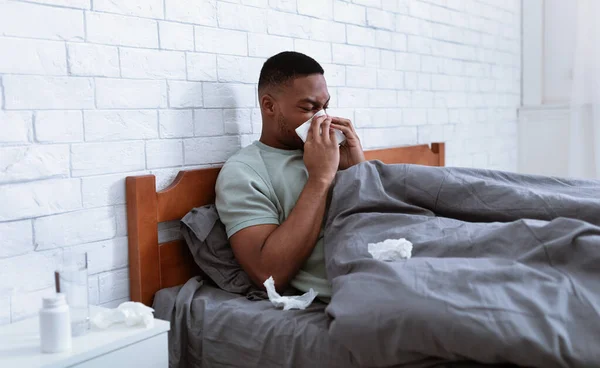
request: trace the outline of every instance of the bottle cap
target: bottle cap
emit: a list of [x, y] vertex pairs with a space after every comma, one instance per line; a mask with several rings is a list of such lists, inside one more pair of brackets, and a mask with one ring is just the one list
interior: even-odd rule
[[48, 297], [44, 297], [43, 300], [43, 307], [46, 308], [52, 308], [67, 304], [66, 303], [66, 298], [64, 293], [56, 293]]

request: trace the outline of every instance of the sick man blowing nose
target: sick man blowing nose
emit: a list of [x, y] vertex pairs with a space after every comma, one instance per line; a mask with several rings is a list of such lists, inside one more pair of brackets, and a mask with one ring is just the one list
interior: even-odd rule
[[[325, 271], [322, 225], [325, 212], [326, 198], [336, 172], [365, 161], [360, 141], [350, 120], [325, 115], [313, 118], [305, 144], [294, 130], [322, 110], [327, 109], [330, 98], [322, 67], [313, 59], [298, 52], [283, 52], [268, 59], [263, 66], [259, 76], [258, 93], [262, 119], [261, 139], [242, 149], [227, 160], [219, 174], [216, 186], [216, 208], [225, 227], [234, 253], [238, 261], [256, 285], [261, 285], [269, 276], [273, 276], [277, 290], [282, 292], [289, 284], [304, 293], [312, 288], [324, 299], [331, 297], [331, 290]], [[342, 145], [338, 145], [335, 129], [343, 132], [346, 138]]]

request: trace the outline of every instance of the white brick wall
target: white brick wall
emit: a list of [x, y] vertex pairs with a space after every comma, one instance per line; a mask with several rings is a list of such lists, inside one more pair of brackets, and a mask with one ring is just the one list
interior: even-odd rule
[[237, 56], [223, 55], [219, 55], [217, 59], [218, 74], [220, 82], [232, 82], [251, 83], [255, 82], [256, 75], [259, 75], [260, 71], [265, 59], [241, 57]]
[[202, 83], [198, 82], [191, 82], [169, 81], [168, 84], [168, 94], [169, 106], [172, 108], [185, 108], [202, 107]]
[[158, 108], [167, 107], [167, 87], [164, 80], [143, 80], [121, 79], [108, 79], [102, 78], [95, 81], [96, 107], [112, 109], [119, 108]]
[[31, 220], [24, 220], [22, 221], [17, 221], [0, 223], [0, 232], [2, 235], [2, 240], [0, 243], [0, 258], [7, 258], [27, 253], [33, 250], [32, 246], [33, 242], [32, 224]]
[[0, 2], [0, 23], [2, 26], [2, 31], [0, 35], [28, 38], [37, 38], [49, 40], [76, 40], [81, 41], [85, 38], [84, 23], [84, 14], [82, 10], [50, 7], [22, 2], [4, 0]]
[[170, 49], [175, 50], [194, 51], [194, 33], [192, 25], [170, 22], [159, 22], [159, 30], [160, 48], [168, 50]]
[[187, 0], [164, 0], [166, 12], [166, 19], [187, 23], [198, 24], [210, 26], [216, 26], [217, 24], [216, 8], [217, 0], [211, 0], [195, 1], [191, 2]]
[[[520, 100], [520, 0], [318, 0], [275, 0], [0, 0], [0, 56], [0, 84], [0, 325], [36, 314], [42, 296], [52, 292], [52, 271], [66, 250], [89, 252], [91, 303], [113, 306], [128, 299], [127, 236], [124, 177], [151, 173], [157, 176], [157, 186], [164, 189], [181, 169], [219, 164], [242, 146], [257, 138], [262, 130], [255, 86], [263, 60], [282, 50], [294, 50], [311, 55], [323, 65], [331, 94], [331, 112], [353, 119], [365, 148], [447, 141], [446, 164], [509, 170], [516, 169], [516, 110]], [[173, 236], [173, 228], [164, 228], [160, 237]]]
[[[83, 199], [83, 207], [98, 207], [108, 205], [125, 204], [125, 177], [121, 174], [108, 174], [110, 175], [105, 175], [86, 177], [82, 179], [82, 184], [81, 192]], [[145, 174], [144, 170], [139, 172], [133, 172], [129, 175], [141, 175]]]
[[105, 207], [96, 209], [86, 210], [44, 217], [34, 220], [34, 231], [36, 251], [68, 246], [113, 238], [116, 233], [116, 225], [114, 212], [112, 207]]
[[223, 111], [224, 130], [226, 134], [247, 134], [252, 133], [252, 109], [227, 109]]
[[129, 297], [129, 277], [127, 268], [123, 268], [115, 271], [111, 271], [100, 274], [98, 278], [99, 284], [98, 291], [99, 289], [99, 303], [106, 303], [118, 299], [124, 299]]
[[136, 47], [155, 48], [158, 46], [158, 30], [157, 21], [149, 19], [95, 12], [86, 12], [86, 41], [94, 43]]
[[76, 110], [55, 110], [53, 111], [39, 111], [35, 113], [35, 137], [37, 142], [48, 143], [79, 142], [83, 140], [83, 116], [82, 111]]
[[299, 14], [307, 15], [312, 16], [323, 19], [327, 19], [329, 20], [333, 18], [333, 0], [324, 0], [320, 1], [318, 6], [315, 6], [315, 3], [311, 0], [297, 0], [297, 9]]
[[0, 290], [0, 325], [7, 324], [11, 322], [11, 296], [8, 290]]
[[68, 64], [71, 75], [109, 77], [120, 77], [118, 47], [79, 43], [67, 44]]
[[185, 165], [194, 165], [207, 164], [217, 162], [222, 162], [232, 154], [239, 150], [240, 146], [239, 136], [223, 136], [219, 137], [204, 137], [183, 140], [184, 146]]
[[85, 129], [85, 137], [86, 141], [100, 141], [134, 139], [149, 139], [158, 137], [157, 112], [153, 110], [123, 110], [119, 111], [113, 110], [91, 110], [84, 113]]
[[143, 141], [137, 141], [129, 142], [126, 141], [122, 142], [100, 143], [93, 143], [73, 144], [71, 147], [71, 156], [72, 176], [77, 177], [119, 172], [124, 172], [140, 170], [145, 168], [145, 150]]
[[214, 53], [240, 55], [247, 55], [248, 46], [247, 39], [247, 33], [238, 31], [233, 31], [224, 29], [220, 29], [197, 26], [194, 28], [195, 32], [195, 47], [196, 51]]
[[54, 177], [67, 177], [69, 174], [69, 147], [66, 145], [30, 145], [28, 146], [12, 146], [0, 148], [0, 184], [31, 180], [37, 180]]
[[[248, 35], [248, 46], [249, 56], [256, 57], [264, 57], [266, 58], [275, 54], [282, 50], [294, 50], [294, 39], [285, 37], [273, 36], [266, 34], [258, 34], [252, 33]], [[329, 44], [323, 44], [328, 47], [329, 47]]]
[[91, 8], [90, 4], [90, 0], [32, 0], [31, 2], [43, 4], [55, 5], [67, 7], [86, 9], [90, 9]]
[[267, 26], [266, 18], [267, 16], [267, 10], [254, 7], [240, 5], [219, 1], [217, 8], [217, 16], [219, 27], [229, 29], [253, 32], [256, 33], [265, 33]]
[[222, 136], [225, 132], [224, 128], [223, 111], [220, 109], [204, 109], [200, 110], [194, 110], [194, 136]]
[[128, 263], [128, 249], [127, 237], [116, 237], [109, 240], [91, 243], [80, 246], [84, 249], [77, 249], [80, 250], [84, 250], [88, 252], [88, 264], [90, 274], [95, 274], [103, 272], [109, 272], [116, 269], [127, 267]]
[[32, 138], [32, 112], [22, 112], [0, 111], [0, 131], [2, 131], [2, 135], [0, 135], [0, 143], [4, 144], [8, 144], [12, 143], [16, 144], [21, 143], [28, 143]]
[[2, 184], [0, 192], [0, 201], [3, 205], [0, 208], [0, 222], [29, 218], [75, 210], [81, 207], [81, 185], [78, 179], [57, 179], [53, 180], [45, 180], [29, 182]]
[[164, 17], [164, 9], [162, 0], [122, 0], [118, 1], [110, 0], [94, 0], [94, 10], [136, 16], [151, 18], [156, 18], [160, 19]]
[[94, 95], [93, 82], [90, 78], [68, 77], [54, 77], [19, 75], [6, 75], [2, 77], [4, 89], [5, 98], [4, 105], [6, 109], [85, 109], [94, 107]]
[[[15, 293], [39, 290], [52, 285], [54, 277], [54, 272], [62, 257], [62, 252], [56, 249], [44, 251], [38, 251], [7, 258], [0, 259], [0, 290], [11, 290]], [[22, 282], [26, 279], [27, 283]]]
[[207, 53], [186, 53], [187, 65], [187, 79], [193, 81], [217, 81], [217, 70], [216, 55]]
[[237, 107], [254, 107], [257, 102], [256, 99], [256, 86], [247, 84], [236, 84], [230, 83], [224, 84], [208, 83], [204, 83], [203, 88], [204, 102], [204, 106], [208, 108], [215, 107], [228, 107], [232, 108]]
[[357, 46], [352, 46], [341, 44], [333, 44], [332, 47], [333, 59], [333, 63], [345, 65], [364, 65], [365, 61], [365, 48]]
[[159, 110], [159, 125], [160, 137], [164, 138], [190, 137], [194, 135], [193, 111], [189, 110]]
[[165, 51], [122, 48], [120, 52], [120, 61], [122, 77], [129, 78], [164, 79], [186, 79], [186, 72], [185, 53], [176, 51]]
[[146, 153], [147, 161], [146, 166], [150, 169], [169, 167], [179, 167], [183, 165], [183, 148], [181, 140], [155, 140], [146, 142]]
[[334, 0], [334, 8], [333, 10], [334, 20], [339, 22], [356, 24], [361, 25], [366, 25], [366, 8], [362, 6], [356, 5], [349, 2], [338, 0]]
[[[0, 60], [0, 73], [29, 74], [66, 75], [67, 67], [65, 49], [65, 45], [63, 42], [32, 40], [13, 38], [0, 38], [0, 54], [4, 56]], [[23, 62], [15, 63], [15, 60], [19, 60]], [[11, 55], [11, 57], [6, 57], [6, 55]]]

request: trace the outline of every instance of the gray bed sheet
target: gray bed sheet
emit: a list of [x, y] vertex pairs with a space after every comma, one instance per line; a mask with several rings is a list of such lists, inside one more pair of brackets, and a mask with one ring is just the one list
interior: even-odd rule
[[[252, 301], [241, 295], [227, 292], [207, 284], [199, 277], [194, 277], [184, 285], [160, 290], [155, 296], [154, 305], [155, 317], [172, 322], [169, 334], [169, 367], [193, 368], [206, 367], [317, 368], [324, 367], [350, 368], [359, 366], [346, 348], [332, 340], [328, 334], [329, 320], [325, 312], [326, 304], [315, 302], [305, 310], [286, 311], [275, 309], [268, 300]], [[485, 365], [463, 361], [449, 362], [434, 358], [424, 358], [416, 365], [410, 366], [444, 368], [479, 368]]]
[[294, 310], [286, 311], [275, 309], [269, 300], [252, 301], [241, 295], [230, 293], [206, 284], [200, 277], [194, 277], [182, 286], [160, 290], [155, 296], [154, 307], [156, 317], [172, 322], [169, 340], [170, 367], [353, 367], [357, 366], [347, 350], [330, 339], [328, 333], [328, 318], [324, 312], [325, 304], [316, 301], [305, 310]]

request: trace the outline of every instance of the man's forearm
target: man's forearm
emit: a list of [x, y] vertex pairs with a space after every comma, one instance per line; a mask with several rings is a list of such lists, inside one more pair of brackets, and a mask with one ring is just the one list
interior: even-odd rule
[[270, 274], [265, 276], [273, 276], [276, 287], [280, 289], [289, 283], [312, 252], [320, 232], [325, 211], [326, 201], [330, 183], [320, 180], [313, 180], [309, 178], [294, 208], [286, 220], [274, 231], [267, 238], [261, 250], [261, 262], [264, 270], [269, 270]]

